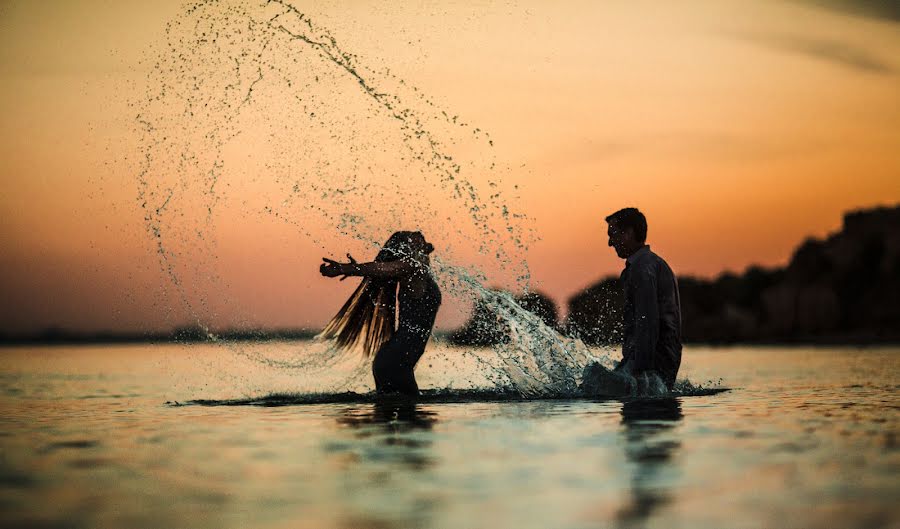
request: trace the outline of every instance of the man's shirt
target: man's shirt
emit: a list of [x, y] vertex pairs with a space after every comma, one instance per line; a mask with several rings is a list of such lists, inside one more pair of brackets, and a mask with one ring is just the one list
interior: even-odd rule
[[682, 348], [681, 341], [681, 321], [680, 298], [675, 277], [671, 269], [664, 260], [650, 250], [646, 245], [626, 259], [626, 266], [620, 277], [624, 289], [625, 301], [623, 317], [624, 321], [623, 362], [627, 362], [634, 374], [654, 369], [671, 388], [680, 366]]

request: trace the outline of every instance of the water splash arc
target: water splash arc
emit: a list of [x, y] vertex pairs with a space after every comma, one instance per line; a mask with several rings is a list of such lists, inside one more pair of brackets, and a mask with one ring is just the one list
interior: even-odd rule
[[[375, 69], [347, 50], [332, 33], [286, 0], [270, 0], [252, 5], [234, 1], [203, 1], [193, 4], [167, 26], [165, 47], [155, 56], [144, 101], [138, 102], [137, 131], [141, 136], [142, 164], [138, 173], [138, 196], [148, 232], [155, 242], [159, 258], [191, 320], [203, 328], [218, 309], [215, 294], [223, 282], [217, 264], [221, 219], [236, 214], [275, 219], [309, 242], [323, 248], [322, 233], [339, 233], [375, 250], [394, 223], [442, 227], [444, 258], [435, 261], [434, 269], [442, 288], [458, 298], [488, 303], [511, 334], [507, 343], [493, 347], [493, 356], [472, 350], [463, 353], [493, 386], [528, 396], [574, 394], [582, 367], [599, 356], [578, 341], [562, 336], [516, 303], [512, 296], [486, 288], [478, 263], [456, 264], [453, 249], [474, 247], [483, 258], [515, 270], [522, 289], [527, 289], [530, 276], [523, 254], [533, 235], [526, 216], [518, 213], [504, 196], [502, 175], [497, 174], [490, 135], [454, 116], [386, 67]], [[222, 343], [240, 357], [281, 371], [322, 373], [344, 364], [350, 375], [318, 390], [347, 388], [367, 378], [365, 365], [347, 360], [327, 344], [319, 344], [301, 356], [275, 355], [262, 345]], [[258, 148], [248, 162], [242, 162], [239, 138]], [[442, 192], [451, 217], [424, 198]], [[488, 193], [483, 192], [471, 175], [488, 174]], [[233, 168], [243, 163], [251, 164], [243, 173]], [[461, 158], [455, 151], [477, 154]]]

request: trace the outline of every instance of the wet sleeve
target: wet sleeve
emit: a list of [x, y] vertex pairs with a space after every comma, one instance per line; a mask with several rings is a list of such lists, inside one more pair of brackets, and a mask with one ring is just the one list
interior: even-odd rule
[[636, 373], [653, 368], [653, 356], [654, 356], [659, 336], [659, 305], [657, 293], [657, 274], [649, 267], [643, 267], [634, 281], [634, 323], [632, 372]]

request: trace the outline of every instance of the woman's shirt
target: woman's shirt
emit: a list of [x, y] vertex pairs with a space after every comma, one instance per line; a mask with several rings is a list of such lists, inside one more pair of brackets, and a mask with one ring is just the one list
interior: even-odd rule
[[400, 286], [398, 294], [399, 322], [396, 337], [405, 341], [412, 345], [419, 345], [423, 348], [430, 337], [441, 301], [441, 292], [431, 273], [427, 269], [416, 272], [412, 277], [400, 282]]

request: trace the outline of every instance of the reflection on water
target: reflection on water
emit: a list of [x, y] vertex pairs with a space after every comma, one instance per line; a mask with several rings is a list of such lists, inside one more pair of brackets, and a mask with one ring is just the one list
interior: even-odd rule
[[[900, 527], [897, 437], [900, 430], [900, 349], [687, 349], [686, 375], [704, 381], [722, 376], [735, 390], [722, 394], [626, 402], [585, 400], [525, 401], [435, 397], [425, 402], [348, 400], [328, 403], [292, 398], [254, 399], [195, 360], [200, 354], [220, 355], [213, 347], [138, 346], [133, 347], [27, 348], [0, 350], [0, 385], [0, 411], [0, 527], [196, 528], [401, 528], [514, 527], [518, 529], [618, 527], [719, 528], [801, 527]], [[243, 373], [250, 384], [270, 394], [279, 387], [265, 373]], [[241, 406], [166, 406], [165, 402], [215, 397], [218, 404], [237, 403]]]
[[[326, 452], [344, 462], [341, 466], [343, 488], [351, 499], [347, 504], [351, 506], [342, 512], [338, 523], [339, 527], [388, 529], [404, 527], [429, 527], [433, 525], [434, 511], [441, 504], [426, 490], [420, 490], [412, 494], [400, 492], [435, 480], [433, 473], [436, 463], [433, 453], [434, 438], [432, 431], [438, 421], [436, 411], [403, 397], [397, 400], [380, 400], [373, 403], [354, 404], [340, 411], [335, 421], [339, 429], [337, 437], [344, 440], [340, 443], [329, 442]], [[352, 436], [343, 435], [348, 431]]]
[[[337, 420], [337, 424], [355, 429], [356, 438], [375, 438], [382, 444], [394, 450], [391, 454], [392, 459], [414, 470], [422, 470], [430, 465], [431, 459], [426, 452], [432, 443], [431, 438], [416, 438], [405, 434], [418, 430], [429, 431], [437, 421], [437, 413], [423, 408], [420, 404], [405, 399], [401, 401], [380, 401], [347, 409]], [[376, 459], [383, 459], [385, 455], [382, 451]]]
[[680, 400], [675, 398], [663, 398], [659, 399], [646, 399], [624, 402], [621, 409], [625, 453], [628, 460], [635, 464], [631, 480], [631, 500], [617, 512], [617, 519], [622, 527], [631, 527], [640, 525], [654, 514], [661, 507], [670, 502], [671, 496], [668, 488], [660, 485], [660, 481], [664, 479], [664, 475], [673, 469], [673, 460], [681, 445], [680, 440], [669, 435], [683, 418]]
[[430, 430], [437, 421], [437, 416], [435, 412], [426, 410], [413, 400], [402, 402], [378, 401], [372, 404], [348, 409], [343, 417], [338, 420], [339, 424], [356, 428], [363, 428], [373, 425], [381, 425], [386, 433], [399, 433], [416, 429]]

